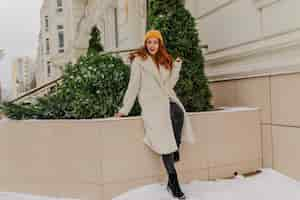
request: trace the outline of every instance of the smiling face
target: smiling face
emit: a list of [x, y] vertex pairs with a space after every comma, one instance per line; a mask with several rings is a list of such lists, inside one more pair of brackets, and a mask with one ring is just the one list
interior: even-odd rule
[[155, 55], [158, 51], [159, 47], [159, 39], [155, 38], [151, 37], [153, 38], [148, 38], [146, 42], [146, 47], [148, 51], [151, 55]]

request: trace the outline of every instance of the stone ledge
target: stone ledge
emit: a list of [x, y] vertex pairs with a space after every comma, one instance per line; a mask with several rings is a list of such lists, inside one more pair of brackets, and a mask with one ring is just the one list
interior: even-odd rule
[[[0, 168], [0, 188], [16, 192], [27, 192], [35, 194], [45, 194], [53, 196], [62, 196], [75, 198], [88, 197], [92, 200], [101, 199], [109, 199], [132, 188], [148, 183], [152, 183], [164, 180], [165, 170], [159, 156], [150, 150], [143, 142], [144, 131], [141, 116], [132, 117], [85, 120], [27, 120], [23, 121], [9, 120], [0, 120], [0, 160], [2, 164]], [[234, 171], [250, 172], [261, 167], [261, 163], [257, 160], [262, 156], [259, 108], [237, 107], [223, 107], [223, 110], [189, 113], [196, 138], [196, 144], [181, 143], [181, 161], [176, 164], [180, 177], [186, 182], [196, 179], [202, 179], [206, 180], [218, 177], [231, 176]], [[217, 168], [217, 172], [210, 177], [208, 172]], [[85, 186], [82, 191], [78, 191], [79, 186]], [[56, 185], [60, 185], [59, 190]]]

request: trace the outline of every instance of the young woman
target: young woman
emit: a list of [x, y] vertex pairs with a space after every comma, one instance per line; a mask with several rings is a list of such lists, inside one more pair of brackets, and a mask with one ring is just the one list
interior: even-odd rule
[[179, 73], [181, 69], [182, 61], [179, 57], [173, 62], [172, 57], [167, 53], [161, 33], [157, 30], [149, 30], [144, 37], [144, 45], [138, 50], [130, 54], [129, 58], [131, 62], [131, 70], [129, 83], [123, 101], [123, 105], [115, 115], [117, 117], [128, 115], [137, 97], [142, 110], [142, 118], [144, 123], [145, 133], [144, 141], [152, 150], [160, 155], [168, 175], [168, 179], [167, 190], [172, 192], [173, 196], [179, 199], [185, 199], [185, 196], [181, 189], [178, 181], [177, 174], [174, 163], [180, 160], [179, 155], [179, 148], [182, 141], [186, 141], [190, 143], [194, 143], [194, 136], [190, 120], [182, 104], [173, 89], [179, 78]]

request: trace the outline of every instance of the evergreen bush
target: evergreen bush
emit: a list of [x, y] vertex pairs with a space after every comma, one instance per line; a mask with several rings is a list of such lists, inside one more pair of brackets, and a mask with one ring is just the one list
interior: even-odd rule
[[196, 27], [195, 19], [184, 6], [181, 0], [150, 0], [149, 11], [149, 17], [147, 27], [147, 29], [158, 29], [162, 33], [167, 50], [171, 54], [174, 59], [178, 56], [183, 59], [182, 67], [180, 73], [180, 77], [174, 89], [188, 112], [195, 112], [212, 110], [213, 108], [210, 101], [212, 94], [208, 86], [208, 80], [204, 72], [204, 61], [197, 28]]

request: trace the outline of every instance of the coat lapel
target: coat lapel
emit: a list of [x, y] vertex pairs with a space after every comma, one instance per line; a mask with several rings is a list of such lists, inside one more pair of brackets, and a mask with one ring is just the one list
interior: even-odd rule
[[[146, 68], [147, 68], [146, 70], [150, 72], [155, 79], [159, 85], [160, 86], [162, 86], [163, 85], [161, 77], [159, 72], [154, 62], [150, 56], [149, 55], [145, 62], [147, 63]], [[162, 68], [161, 64], [160, 66], [160, 70]]]

